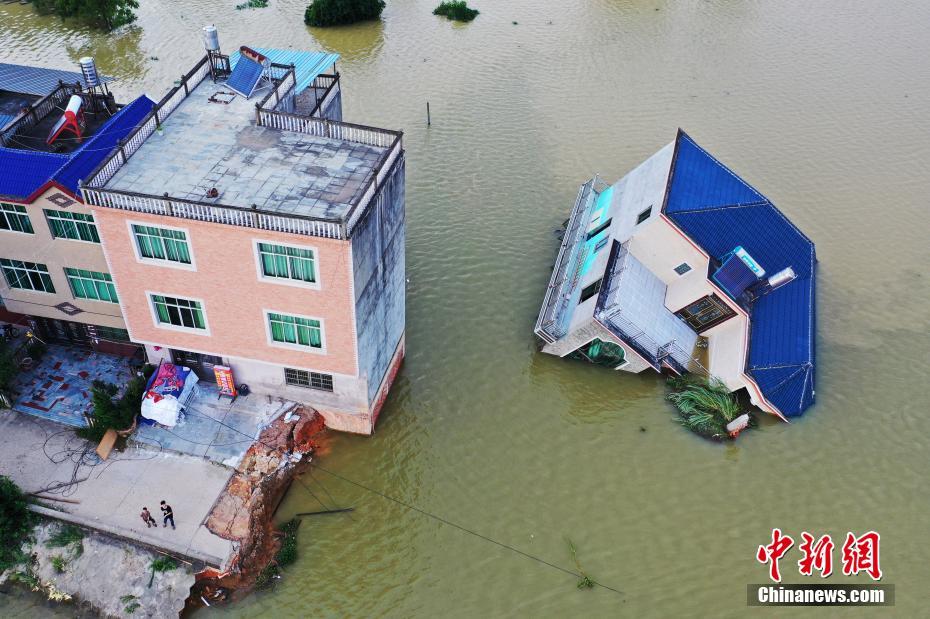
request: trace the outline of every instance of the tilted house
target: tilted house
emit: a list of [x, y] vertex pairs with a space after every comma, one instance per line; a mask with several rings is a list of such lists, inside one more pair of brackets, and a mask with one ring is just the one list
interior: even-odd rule
[[815, 326], [815, 245], [761, 194], [680, 131], [677, 138], [612, 186], [595, 178], [580, 187], [535, 330], [546, 353], [583, 358], [605, 366], [637, 373], [648, 368], [680, 374], [694, 372], [719, 378], [733, 391], [745, 389], [755, 406], [783, 418], [800, 415], [814, 402]]

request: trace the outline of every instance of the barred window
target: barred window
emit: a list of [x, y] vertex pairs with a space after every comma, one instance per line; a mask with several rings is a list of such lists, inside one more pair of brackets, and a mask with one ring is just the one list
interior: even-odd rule
[[285, 380], [288, 385], [298, 386], [317, 390], [333, 392], [333, 379], [331, 375], [290, 368], [285, 368]]
[[93, 219], [93, 215], [59, 210], [44, 209], [52, 234], [56, 238], [78, 240], [96, 243], [100, 243], [98, 231]]
[[12, 231], [33, 234], [34, 232], [30, 219], [24, 206], [5, 203], [0, 203], [0, 230]]
[[203, 309], [200, 302], [181, 298], [176, 298], [159, 295], [151, 295], [152, 300], [159, 323], [188, 328], [205, 330], [206, 326]]
[[18, 260], [0, 259], [0, 265], [7, 283], [11, 288], [54, 293], [55, 290], [46, 265]]
[[130, 340], [129, 335], [127, 330], [113, 327], [94, 325], [88, 325], [89, 329], [92, 331], [92, 335], [97, 338], [102, 340], [120, 342], [129, 342]]
[[110, 274], [79, 269], [65, 268], [65, 272], [73, 292], [76, 298], [105, 301], [113, 303], [118, 303], [115, 287]]
[[311, 283], [316, 281], [315, 257], [313, 250], [266, 243], [258, 243], [258, 247], [262, 273], [264, 277], [289, 279]]
[[305, 318], [269, 312], [267, 315], [270, 327], [272, 339], [276, 342], [286, 343], [315, 348], [322, 348], [322, 326], [319, 320]]
[[150, 259], [188, 264], [192, 263], [189, 247], [186, 235], [183, 231], [159, 228], [154, 226], [132, 225], [132, 229], [135, 237], [140, 256]]

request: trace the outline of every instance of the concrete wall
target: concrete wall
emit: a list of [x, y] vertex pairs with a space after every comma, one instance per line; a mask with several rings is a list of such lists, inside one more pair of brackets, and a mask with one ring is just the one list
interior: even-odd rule
[[543, 348], [543, 352], [563, 357], [571, 353], [581, 346], [596, 338], [606, 341], [614, 342], [623, 348], [625, 357], [627, 363], [620, 367], [621, 370], [636, 373], [652, 367], [625, 343], [617, 338], [597, 321], [590, 317], [573, 326], [573, 329], [565, 336], [553, 344], [548, 344]]
[[368, 379], [368, 402], [373, 403], [404, 335], [405, 322], [405, 160], [402, 156], [394, 165], [394, 169], [376, 201], [356, 227], [351, 240], [355, 290], [355, 309], [358, 344], [359, 372]]
[[[349, 244], [342, 241], [137, 213], [97, 207], [94, 211], [133, 341], [192, 351], [256, 360], [271, 364], [299, 368], [309, 367], [327, 373], [357, 376]], [[259, 278], [255, 240], [311, 247], [316, 249], [318, 288]], [[182, 229], [186, 232], [193, 260], [190, 268], [172, 267], [172, 263], [154, 264], [137, 259], [128, 221]], [[323, 326], [324, 350], [302, 349], [270, 343], [265, 310], [321, 319]], [[149, 292], [202, 301], [208, 330], [167, 328], [156, 323], [149, 298]]]
[[[90, 210], [87, 206], [56, 188], [51, 188], [31, 204], [25, 204], [35, 234], [22, 233], [0, 230], [0, 258], [6, 258], [46, 264], [55, 289], [55, 294], [49, 293], [9, 288], [4, 277], [0, 276], [0, 296], [9, 311], [22, 314], [118, 328], [125, 328], [120, 305], [109, 302], [79, 299], [74, 296], [64, 271], [66, 267], [84, 269], [106, 273], [110, 272], [101, 244], [75, 240], [54, 238], [42, 209], [50, 209], [88, 214]], [[80, 313], [70, 315], [55, 306], [67, 302], [79, 309]]]

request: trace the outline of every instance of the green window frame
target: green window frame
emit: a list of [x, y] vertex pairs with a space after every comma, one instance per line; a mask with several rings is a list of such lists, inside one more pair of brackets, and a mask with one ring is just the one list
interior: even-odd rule
[[131, 341], [127, 330], [120, 328], [96, 325], [89, 325], [95, 337], [101, 340], [119, 342], [127, 342]]
[[159, 324], [192, 329], [206, 330], [206, 325], [203, 308], [199, 301], [153, 294], [151, 297], [157, 320]]
[[11, 231], [23, 233], [34, 234], [34, 230], [29, 216], [24, 206], [5, 203], [0, 203], [0, 230]]
[[58, 210], [43, 209], [53, 237], [58, 238], [84, 241], [95, 243], [100, 243], [100, 238], [92, 214], [88, 214]]
[[42, 264], [9, 259], [0, 259], [0, 265], [9, 288], [15, 288], [50, 293], [54, 293], [55, 289], [51, 279], [46, 265]]
[[179, 263], [188, 265], [192, 264], [191, 256], [186, 234], [182, 231], [142, 225], [132, 224], [132, 228], [139, 254], [142, 258]]
[[65, 268], [65, 272], [75, 298], [104, 301], [114, 303], [119, 303], [111, 274], [72, 268]]
[[262, 273], [264, 277], [294, 280], [309, 283], [316, 283], [316, 265], [315, 252], [309, 249], [258, 242], [258, 250]]
[[322, 323], [318, 320], [270, 312], [267, 314], [272, 340], [276, 342], [301, 346], [318, 349], [322, 349], [323, 345]]

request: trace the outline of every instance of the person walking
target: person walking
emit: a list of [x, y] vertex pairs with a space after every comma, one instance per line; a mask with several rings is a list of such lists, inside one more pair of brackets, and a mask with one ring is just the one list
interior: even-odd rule
[[146, 524], [147, 528], [156, 527], [157, 529], [157, 523], [147, 508], [148, 507], [143, 507], [142, 511], [140, 514], [140, 516]]
[[160, 508], [163, 514], [163, 526], [166, 527], [170, 519], [172, 529], [175, 529], [175, 524], [173, 515], [173, 511], [170, 505], [167, 504], [163, 499], [160, 504]]

